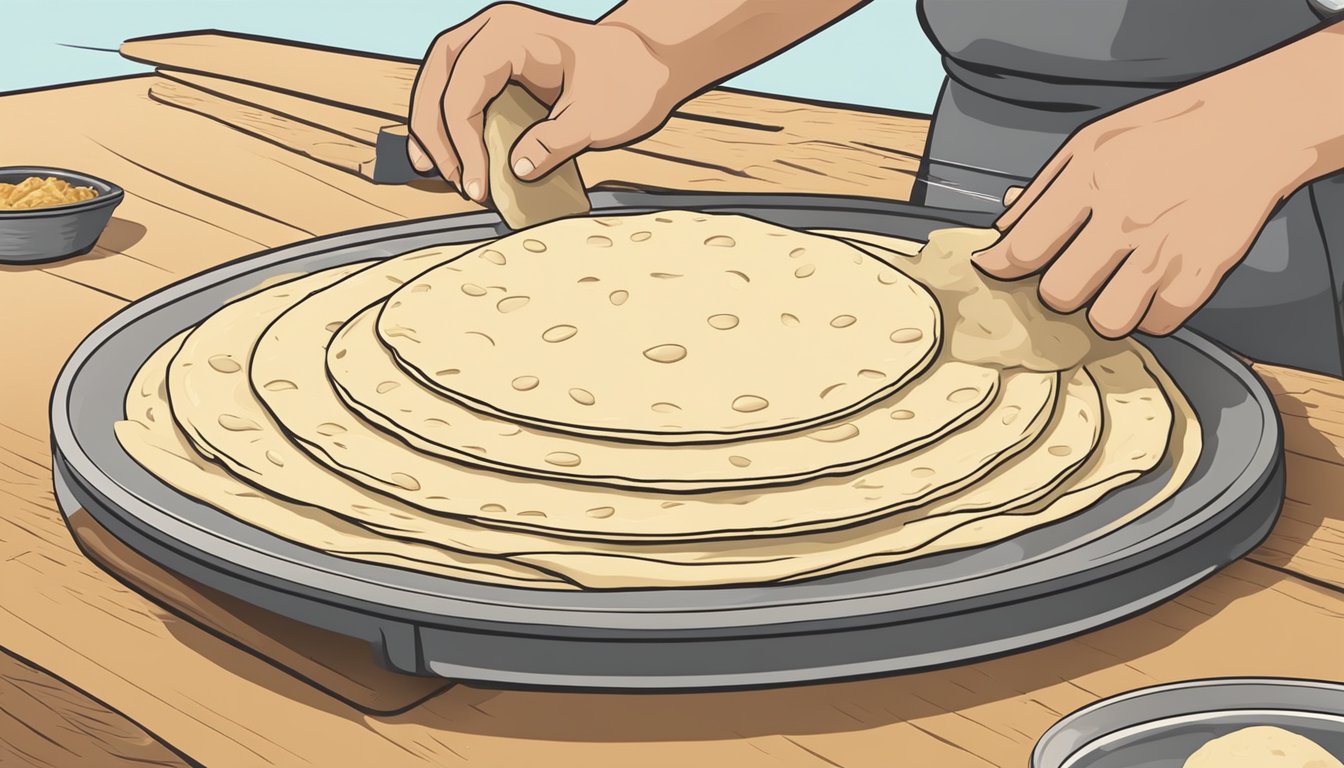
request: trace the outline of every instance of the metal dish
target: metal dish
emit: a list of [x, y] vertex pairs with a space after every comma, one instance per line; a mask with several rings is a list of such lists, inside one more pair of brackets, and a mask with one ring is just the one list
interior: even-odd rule
[[1210, 740], [1243, 728], [1258, 725], [1277, 726], [1309, 738], [1336, 757], [1344, 761], [1344, 685], [1333, 682], [1269, 678], [1225, 678], [1185, 682], [1144, 689], [1107, 699], [1065, 717], [1042, 737], [1032, 754], [1031, 768], [1180, 768], [1192, 754]]
[[91, 187], [98, 193], [95, 198], [70, 204], [18, 210], [0, 210], [0, 263], [25, 264], [48, 262], [83, 254], [91, 250], [111, 219], [112, 213], [124, 198], [124, 191], [116, 185], [86, 174], [55, 168], [35, 166], [31, 167], [0, 167], [0, 183], [18, 183], [32, 176], [59, 178], [73, 185]]
[[[560, 592], [483, 585], [335, 558], [264, 533], [172, 490], [131, 460], [113, 437], [112, 423], [123, 417], [123, 395], [134, 372], [156, 346], [268, 277], [398, 254], [429, 245], [497, 235], [498, 217], [474, 214], [371, 229], [315, 240], [231, 263], [162, 290], [118, 313], [79, 345], [57, 381], [52, 403], [53, 462], [59, 501], [68, 514], [81, 506], [130, 548], [196, 581], [303, 621], [368, 640], [396, 670], [495, 684], [573, 688], [670, 689], [732, 688], [869, 676], [952, 664], [1040, 645], [1102, 626], [1172, 597], [1247, 552], [1268, 533], [1282, 502], [1281, 429], [1269, 393], [1247, 368], [1214, 344], [1188, 332], [1149, 343], [1197, 409], [1208, 450], [1179, 494], [1127, 526], [1104, 530], [1163, 484], [1169, 466], [1117, 491], [1081, 514], [997, 544], [797, 584], [734, 588]], [[834, 197], [603, 193], [592, 196], [596, 213], [679, 208], [744, 213], [799, 228], [847, 228], [921, 239], [934, 229], [959, 224], [986, 224], [988, 219], [894, 203]]]

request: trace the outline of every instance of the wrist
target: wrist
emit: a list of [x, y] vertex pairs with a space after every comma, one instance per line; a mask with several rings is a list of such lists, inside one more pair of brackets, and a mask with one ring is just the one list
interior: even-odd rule
[[1330, 74], [1344, 61], [1344, 26], [1337, 24], [1211, 79], [1218, 81], [1210, 96], [1226, 104], [1225, 115], [1236, 113], [1244, 134], [1242, 141], [1263, 158], [1267, 173], [1273, 173], [1281, 186], [1279, 193], [1285, 198], [1315, 180], [1344, 169], [1344, 91]]
[[678, 105], [712, 83], [712, 79], [704, 81], [694, 76], [695, 68], [680, 60], [683, 56], [676, 45], [658, 41], [644, 31], [636, 24], [612, 14], [595, 22], [594, 26], [606, 32], [620, 35], [629, 41], [651, 61], [665, 72], [662, 82], [655, 90], [655, 102], [669, 113]]

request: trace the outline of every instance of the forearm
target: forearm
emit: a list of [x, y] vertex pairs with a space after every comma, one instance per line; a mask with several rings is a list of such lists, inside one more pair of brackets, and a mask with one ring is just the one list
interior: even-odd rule
[[639, 35], [645, 43], [670, 68], [672, 81], [669, 85], [679, 99], [726, 78], [784, 49], [870, 0], [627, 0], [600, 20], [598, 24], [624, 27]]
[[1265, 156], [1282, 165], [1285, 195], [1316, 179], [1344, 170], [1344, 91], [1338, 76], [1344, 69], [1344, 23], [1334, 23], [1292, 43], [1204, 81], [1199, 98], [1224, 105], [1227, 119], [1236, 119], [1248, 132], [1246, 150], [1264, 149]]

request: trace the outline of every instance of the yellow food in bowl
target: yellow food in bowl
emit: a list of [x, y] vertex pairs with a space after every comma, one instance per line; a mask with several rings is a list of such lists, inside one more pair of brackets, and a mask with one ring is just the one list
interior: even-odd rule
[[0, 183], [0, 210], [19, 210], [64, 205], [92, 199], [99, 194], [91, 187], [76, 187], [61, 179], [54, 177], [41, 178], [34, 175], [17, 184]]

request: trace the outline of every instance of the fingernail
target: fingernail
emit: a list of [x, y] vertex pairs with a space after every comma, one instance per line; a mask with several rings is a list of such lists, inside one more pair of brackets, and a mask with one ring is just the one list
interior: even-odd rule
[[432, 169], [433, 165], [431, 160], [413, 144], [408, 147], [408, 158], [413, 168], [419, 173], [424, 173]]
[[521, 158], [515, 164], [513, 170], [516, 176], [522, 179], [528, 177], [534, 172], [536, 167], [530, 159], [526, 158]]
[[481, 202], [482, 187], [480, 181], [473, 180], [466, 183], [465, 187], [465, 191], [468, 197], [477, 202]]
[[996, 248], [991, 248], [972, 254], [971, 260], [973, 265], [982, 271], [993, 273], [1004, 269], [1007, 265], [1006, 260]]

